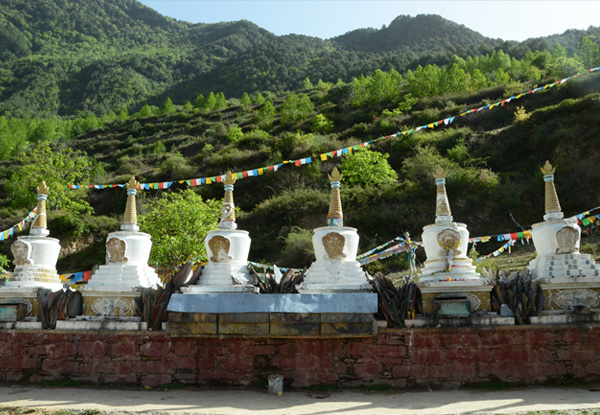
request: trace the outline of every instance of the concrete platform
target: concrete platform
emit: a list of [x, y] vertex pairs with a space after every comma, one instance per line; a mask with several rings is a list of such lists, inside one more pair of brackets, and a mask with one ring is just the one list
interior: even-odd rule
[[373, 314], [377, 312], [378, 306], [377, 293], [330, 293], [308, 294], [278, 294], [209, 293], [205, 294], [173, 294], [168, 306], [168, 312], [214, 314], [247, 313], [310, 313]]

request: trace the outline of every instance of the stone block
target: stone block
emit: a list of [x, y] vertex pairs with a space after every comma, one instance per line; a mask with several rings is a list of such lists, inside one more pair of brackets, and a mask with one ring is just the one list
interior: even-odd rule
[[217, 335], [217, 325], [216, 321], [213, 323], [204, 323], [184, 322], [180, 323], [176, 322], [168, 322], [166, 329], [167, 335], [173, 337], [185, 337], [204, 336], [204, 337]]
[[[217, 324], [217, 314], [192, 313], [169, 313], [172, 314], [180, 314], [181, 318], [181, 322], [209, 323]], [[172, 320], [175, 321], [177, 320]]]
[[224, 323], [219, 320], [218, 329], [218, 334], [228, 336], [255, 337], [269, 337], [269, 323], [256, 323], [252, 324], [240, 323]]
[[224, 324], [260, 324], [269, 323], [269, 314], [265, 313], [235, 313], [233, 314], [219, 314], [218, 319], [219, 325]]
[[270, 313], [270, 320], [271, 324], [301, 323], [319, 323], [321, 320], [321, 314], [305, 313]]
[[375, 321], [373, 314], [351, 314], [329, 313], [321, 314], [321, 322], [332, 323], [371, 323]]
[[298, 322], [296, 323], [271, 323], [270, 328], [270, 337], [319, 337], [320, 333], [320, 323], [304, 323]]

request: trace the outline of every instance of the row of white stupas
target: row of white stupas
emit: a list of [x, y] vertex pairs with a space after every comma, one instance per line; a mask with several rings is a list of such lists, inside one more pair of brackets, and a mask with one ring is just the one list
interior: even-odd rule
[[[533, 275], [545, 284], [551, 299], [547, 302], [552, 308], [559, 309], [582, 304], [592, 308], [598, 306], [600, 283], [598, 267], [590, 257], [579, 253], [580, 227], [563, 217], [554, 186], [554, 168], [547, 162], [542, 170], [545, 182], [546, 212], [543, 222], [533, 225], [532, 236], [538, 255], [529, 265]], [[133, 177], [127, 184], [127, 206], [120, 232], [109, 233], [106, 243], [106, 264], [99, 267], [86, 286], [80, 288], [84, 298], [85, 314], [133, 316], [135, 308], [133, 298], [139, 296], [143, 288], [156, 287], [162, 283], [148, 263], [152, 242], [148, 234], [138, 231], [135, 198], [138, 184]], [[422, 236], [427, 258], [418, 281], [425, 303], [441, 294], [460, 293], [468, 297], [473, 311], [486, 309], [493, 282], [481, 277], [467, 256], [469, 233], [465, 224], [454, 222], [445, 186], [445, 172], [439, 167], [434, 174], [437, 187], [436, 216], [435, 223], [424, 227]], [[309, 269], [298, 291], [305, 293], [365, 292], [371, 289], [367, 275], [356, 260], [359, 238], [356, 229], [344, 226], [340, 194], [341, 174], [335, 169], [329, 177], [332, 189], [327, 225], [314, 230], [313, 243], [316, 259]], [[225, 182], [225, 194], [218, 229], [209, 231], [205, 240], [208, 261], [196, 285], [182, 288], [182, 294], [223, 293], [257, 293], [255, 283], [247, 268], [251, 241], [247, 231], [238, 230], [235, 220], [233, 193], [236, 177], [228, 172]], [[32, 224], [29, 236], [20, 236], [12, 246], [15, 268], [13, 275], [0, 290], [0, 302], [25, 302], [32, 312], [39, 287], [59, 291], [63, 286], [55, 268], [60, 249], [59, 240], [48, 237], [45, 203], [49, 189], [43, 183], [38, 189], [38, 213]]]

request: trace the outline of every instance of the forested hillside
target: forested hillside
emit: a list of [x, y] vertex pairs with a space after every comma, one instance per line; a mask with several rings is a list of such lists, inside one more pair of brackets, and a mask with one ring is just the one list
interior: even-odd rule
[[91, 2], [84, 0], [7, 0], [0, 3], [0, 115], [23, 117], [80, 115], [91, 112], [98, 116], [127, 107], [131, 111], [138, 111], [145, 103], [160, 105], [168, 96], [176, 102], [193, 101], [198, 94], [224, 92], [228, 98], [240, 98], [244, 92], [285, 91], [301, 88], [303, 80], [308, 77], [313, 83], [342, 81], [346, 82], [376, 69], [404, 71], [429, 64], [447, 65], [454, 54], [462, 58], [487, 54], [500, 49], [520, 60], [529, 51], [544, 50], [562, 42], [572, 55], [584, 35], [599, 34], [598, 29], [590, 29], [584, 33], [572, 31], [551, 40], [535, 39], [521, 43], [490, 39], [438, 16], [399, 16], [386, 28], [357, 30], [329, 40], [293, 35], [278, 37], [247, 21], [215, 24], [192, 24], [167, 18], [133, 0], [104, 0]]
[[[205, 225], [219, 215], [210, 199], [222, 199], [223, 185], [207, 182], [229, 170], [240, 173], [235, 189], [239, 228], [251, 231], [251, 260], [295, 267], [308, 266], [312, 257], [311, 229], [325, 224], [329, 194], [327, 175], [337, 165], [345, 176], [342, 188], [345, 224], [359, 229], [361, 252], [409, 231], [418, 240], [422, 227], [434, 221], [435, 186], [430, 173], [440, 164], [449, 171], [448, 188], [454, 219], [468, 223], [472, 236], [519, 231], [510, 214], [524, 227], [540, 220], [543, 214], [543, 182], [538, 168], [548, 159], [556, 166], [557, 189], [566, 215], [578, 213], [599, 204], [592, 184], [600, 179], [597, 120], [600, 107], [600, 72], [584, 72], [600, 65], [597, 28], [521, 43], [492, 40], [437, 16], [399, 17], [386, 28], [359, 30], [328, 40], [293, 35], [278, 37], [246, 21], [213, 25], [195, 25], [166, 18], [132, 0], [63, 0], [32, 2], [13, 0], [0, 3], [0, 115], [0, 231], [18, 223], [35, 205], [34, 189], [43, 177], [51, 188], [49, 221], [52, 236], [59, 237], [64, 248], [58, 272], [86, 270], [103, 262], [106, 233], [116, 230], [126, 202], [123, 188], [104, 185], [125, 183], [132, 174], [151, 189], [140, 191], [139, 205], [142, 230], [152, 233], [157, 249], [166, 242], [173, 256], [153, 251], [152, 263], [160, 268], [189, 259], [203, 259], [201, 227], [193, 231], [186, 219], [202, 217]], [[370, 265], [370, 270], [399, 271], [408, 265], [402, 255]], [[191, 237], [180, 246], [160, 237], [180, 232]], [[0, 244], [0, 268], [14, 238], [19, 231]], [[491, 244], [476, 247], [484, 255], [499, 247]], [[157, 223], [180, 228], [152, 227]], [[168, 190], [159, 183], [174, 182]]]

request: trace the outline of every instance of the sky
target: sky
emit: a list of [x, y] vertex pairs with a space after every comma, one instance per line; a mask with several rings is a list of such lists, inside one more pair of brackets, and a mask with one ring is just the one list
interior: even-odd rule
[[389, 24], [397, 15], [437, 14], [447, 19], [463, 25], [488, 37], [522, 41], [529, 38], [563, 33], [567, 29], [586, 29], [590, 26], [600, 26], [600, 1], [554, 1], [550, 0], [524, 1], [505, 0], [501, 1], [484, 0], [458, 1], [447, 0], [443, 1], [352, 0], [267, 0], [139, 0], [165, 16], [194, 23], [213, 23], [234, 21], [246, 19], [277, 35], [302, 34], [326, 39], [340, 35], [352, 30], [371, 27], [377, 29]]

